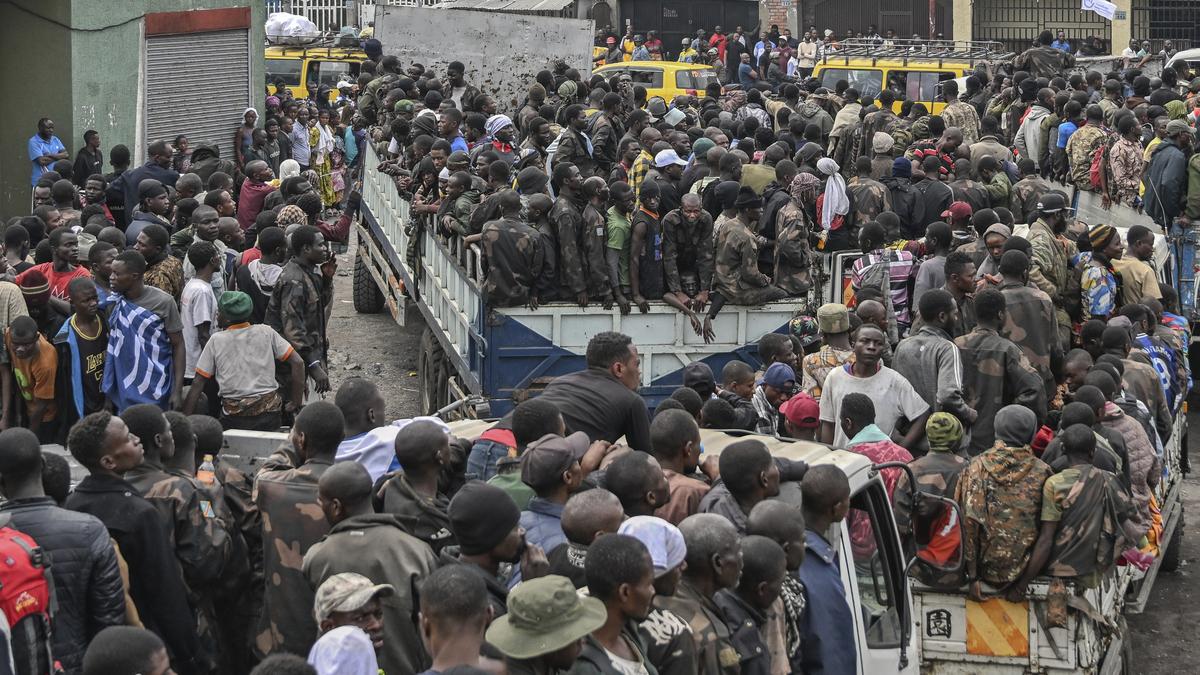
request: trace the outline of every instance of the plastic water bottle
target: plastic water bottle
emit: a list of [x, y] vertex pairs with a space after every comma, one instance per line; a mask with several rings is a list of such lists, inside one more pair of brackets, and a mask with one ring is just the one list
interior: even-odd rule
[[214, 486], [217, 481], [215, 474], [214, 460], [213, 455], [206, 455], [197, 471], [196, 478], [203, 484], [207, 486]]

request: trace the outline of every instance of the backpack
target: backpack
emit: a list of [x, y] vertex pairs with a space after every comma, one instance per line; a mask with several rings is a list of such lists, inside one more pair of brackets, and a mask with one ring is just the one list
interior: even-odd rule
[[0, 610], [11, 627], [10, 650], [17, 673], [24, 675], [45, 675], [59, 671], [53, 657], [51, 642], [51, 618], [57, 609], [50, 572], [50, 558], [31, 537], [10, 527], [8, 514], [0, 514]]

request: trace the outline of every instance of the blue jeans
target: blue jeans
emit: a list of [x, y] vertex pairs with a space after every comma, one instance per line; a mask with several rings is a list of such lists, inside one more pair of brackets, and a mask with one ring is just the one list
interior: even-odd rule
[[466, 476], [468, 480], [475, 479], [487, 481], [497, 473], [496, 466], [499, 460], [508, 457], [508, 447], [504, 444], [488, 440], [480, 439], [473, 445], [467, 461]]

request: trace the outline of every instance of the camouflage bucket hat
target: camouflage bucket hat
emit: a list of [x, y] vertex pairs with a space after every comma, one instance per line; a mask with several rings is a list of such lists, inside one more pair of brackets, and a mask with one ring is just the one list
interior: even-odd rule
[[374, 584], [367, 577], [354, 573], [339, 573], [328, 578], [316, 590], [314, 602], [314, 616], [318, 623], [329, 617], [333, 612], [353, 612], [361, 608], [376, 597], [388, 597], [395, 594], [395, 588], [389, 584]]
[[602, 602], [594, 598], [579, 596], [570, 580], [563, 576], [549, 575], [536, 579], [528, 580], [516, 586], [508, 595], [508, 613], [493, 622], [486, 632], [486, 641], [508, 657], [516, 659], [529, 659], [556, 651], [570, 645], [603, 625], [607, 617], [607, 612]]

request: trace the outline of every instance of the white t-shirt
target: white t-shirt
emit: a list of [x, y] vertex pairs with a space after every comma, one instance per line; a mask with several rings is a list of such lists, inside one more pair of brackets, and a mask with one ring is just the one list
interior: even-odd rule
[[912, 420], [926, 412], [930, 408], [907, 380], [893, 369], [880, 365], [879, 370], [871, 377], [861, 378], [850, 374], [845, 366], [835, 368], [826, 376], [820, 400], [820, 421], [833, 423], [835, 427], [834, 447], [844, 448], [848, 441], [839, 424], [841, 400], [849, 393], [860, 393], [866, 395], [874, 402], [876, 415], [875, 424], [886, 434], [892, 434], [900, 417]]
[[344, 625], [321, 635], [311, 649], [307, 661], [309, 665], [313, 666], [319, 675], [378, 675], [378, 664], [374, 648], [369, 637], [361, 628], [351, 625]]
[[197, 278], [188, 279], [181, 295], [181, 315], [186, 358], [186, 368], [184, 372], [189, 375], [194, 372], [202, 350], [199, 340], [197, 326], [206, 322], [210, 322], [210, 333], [215, 332], [216, 308], [216, 297], [210, 284]]

